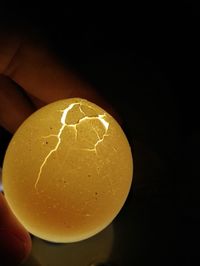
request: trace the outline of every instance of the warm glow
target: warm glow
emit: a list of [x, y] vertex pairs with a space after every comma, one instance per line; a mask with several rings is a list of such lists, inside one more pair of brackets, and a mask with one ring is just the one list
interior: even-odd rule
[[12, 138], [6, 153], [3, 168], [3, 185], [6, 198], [12, 210], [23, 225], [33, 234], [43, 239], [54, 242], [73, 242], [88, 238], [102, 230], [111, 222], [121, 209], [126, 199], [131, 185], [133, 169], [131, 150], [126, 137], [118, 123], [104, 110], [91, 102], [77, 98], [73, 98], [55, 102], [42, 108], [29, 117], [20, 127]]

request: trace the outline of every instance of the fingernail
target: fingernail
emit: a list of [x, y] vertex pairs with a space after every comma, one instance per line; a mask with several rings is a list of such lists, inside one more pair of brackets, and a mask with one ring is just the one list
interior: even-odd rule
[[15, 266], [23, 261], [24, 261], [28, 254], [28, 249], [27, 245], [26, 240], [23, 240], [15, 234], [5, 229], [0, 229], [0, 260], [2, 260], [3, 258], [4, 263], [8, 264], [11, 263], [15, 263]]

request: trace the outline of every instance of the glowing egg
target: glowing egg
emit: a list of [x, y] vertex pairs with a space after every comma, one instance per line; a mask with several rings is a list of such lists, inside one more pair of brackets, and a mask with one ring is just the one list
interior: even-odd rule
[[82, 240], [92, 236], [104, 229], [107, 225], [111, 223], [122, 207], [128, 195], [132, 180], [133, 164], [131, 150], [125, 134], [117, 122], [108, 113], [98, 106], [86, 100], [77, 98], [72, 98], [55, 102], [45, 106], [34, 113], [21, 125], [11, 140], [6, 153], [3, 166], [3, 185], [5, 196], [14, 214], [30, 233], [43, 239], [54, 242], [72, 242]]

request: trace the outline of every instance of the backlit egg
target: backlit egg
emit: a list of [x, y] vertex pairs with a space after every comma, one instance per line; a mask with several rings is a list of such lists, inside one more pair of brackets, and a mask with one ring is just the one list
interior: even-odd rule
[[3, 166], [3, 185], [5, 196], [9, 205], [16, 216], [29, 232], [38, 237], [53, 242], [72, 242], [82, 240], [92, 236], [104, 229], [117, 215], [124, 204], [131, 186], [133, 171], [133, 163], [131, 151], [128, 141], [122, 129], [113, 117], [100, 107], [86, 100], [77, 98], [62, 100], [49, 104], [33, 113], [18, 129], [11, 140], [6, 153]]

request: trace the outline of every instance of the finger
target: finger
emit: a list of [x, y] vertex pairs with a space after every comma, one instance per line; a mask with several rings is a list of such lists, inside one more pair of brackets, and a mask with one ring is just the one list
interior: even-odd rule
[[26, 92], [39, 99], [45, 103], [49, 103], [60, 99], [74, 97], [78, 97], [85, 98], [94, 102], [98, 104], [104, 108], [111, 113], [115, 113], [112, 108], [105, 100], [99, 92], [92, 87], [87, 84], [79, 79], [70, 71], [65, 68], [58, 60], [50, 52], [47, 47], [40, 45], [36, 42], [28, 41], [26, 40], [21, 43], [21, 46], [15, 46], [19, 48], [17, 48], [15, 53], [12, 52], [10, 58], [7, 62], [11, 62], [4, 66], [3, 73], [8, 76], [22, 87]]
[[23, 92], [19, 88], [16, 84], [6, 77], [2, 76], [0, 76], [0, 122], [1, 126], [2, 126], [12, 133], [16, 131], [16, 130], [23, 121], [34, 111], [34, 107], [33, 106]]
[[0, 192], [0, 256], [1, 264], [3, 260], [3, 265], [16, 265], [21, 262], [25, 260], [28, 256], [31, 250], [31, 239], [29, 234], [28, 233], [17, 220], [14, 215], [10, 210], [7, 205], [3, 195]]
[[98, 94], [94, 90], [79, 80], [71, 73], [64, 68], [61, 64], [49, 51], [47, 47], [42, 46], [40, 44], [25, 40], [17, 50], [14, 56], [12, 55], [12, 59], [9, 60], [10, 64], [6, 66], [4, 73], [10, 77], [14, 80], [29, 93], [45, 102], [50, 102], [56, 99], [61, 99], [64, 95], [66, 98], [70, 97], [74, 97], [79, 95], [83, 97], [87, 97], [92, 94], [92, 96]]
[[[43, 46], [35, 41], [33, 42], [29, 40], [23, 40], [15, 36], [1, 35], [0, 50], [0, 73], [9, 76], [28, 92], [32, 95], [47, 103], [65, 97], [67, 98], [79, 95], [79, 90], [83, 91], [80, 95], [89, 94], [85, 91], [91, 90], [87, 85], [80, 89], [80, 82], [76, 78], [72, 77], [72, 74], [67, 71], [61, 65], [49, 52], [47, 47]], [[77, 90], [77, 94], [72, 94]]]

